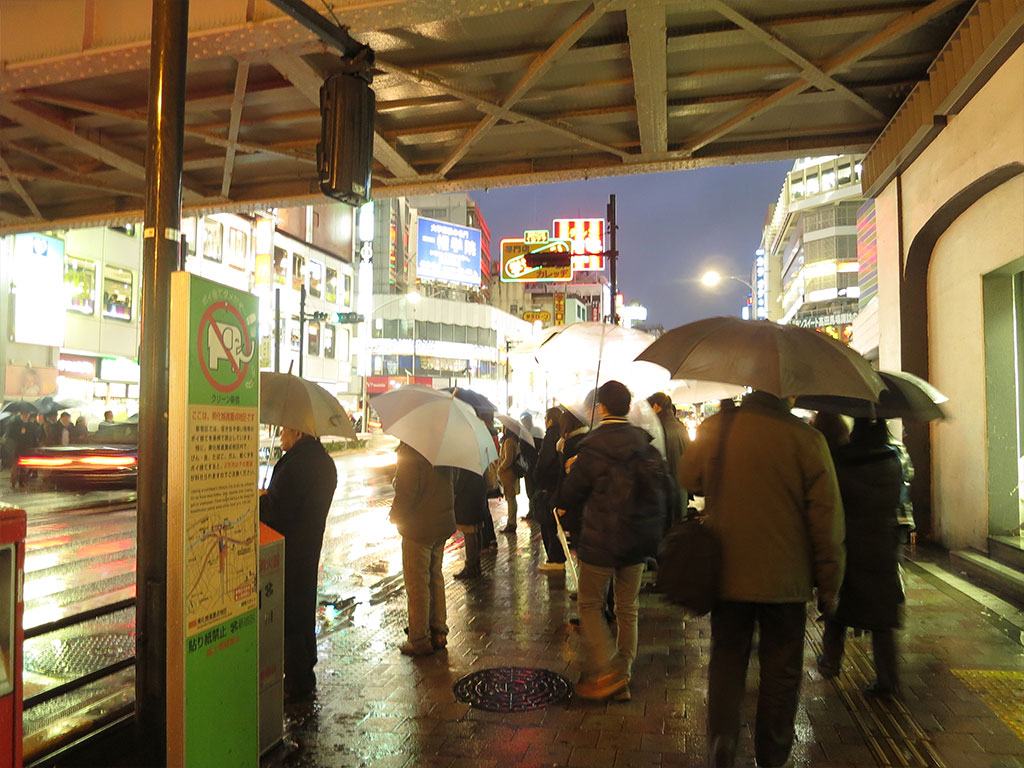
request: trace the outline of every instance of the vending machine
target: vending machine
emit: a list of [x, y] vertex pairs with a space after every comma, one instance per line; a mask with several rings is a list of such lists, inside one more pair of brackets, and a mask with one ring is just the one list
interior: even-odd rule
[[26, 529], [26, 514], [24, 510], [0, 504], [0, 768], [19, 768], [22, 764], [22, 674], [24, 561]]

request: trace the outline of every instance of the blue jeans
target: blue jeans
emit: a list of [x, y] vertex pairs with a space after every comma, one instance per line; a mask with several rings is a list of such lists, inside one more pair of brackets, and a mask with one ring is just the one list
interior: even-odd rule
[[430, 645], [431, 634], [447, 635], [445, 586], [441, 568], [446, 537], [432, 544], [424, 544], [403, 536], [402, 547], [403, 576], [407, 595], [407, 604], [409, 628], [409, 641], [418, 646]]
[[[639, 604], [639, 590], [644, 564], [615, 567], [601, 567], [579, 561], [578, 607], [584, 651], [584, 677], [594, 677], [614, 671], [629, 680], [637, 648], [637, 624]], [[617, 629], [617, 638], [614, 644], [604, 614], [604, 610], [609, 582], [613, 583]]]

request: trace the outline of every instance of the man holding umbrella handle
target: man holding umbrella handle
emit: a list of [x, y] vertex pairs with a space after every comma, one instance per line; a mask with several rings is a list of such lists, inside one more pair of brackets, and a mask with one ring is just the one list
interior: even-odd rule
[[280, 431], [280, 443], [284, 454], [275, 466], [269, 488], [260, 492], [260, 520], [285, 536], [285, 682], [285, 695], [290, 698], [305, 698], [312, 694], [316, 685], [314, 667], [317, 662], [315, 627], [319, 562], [327, 516], [337, 483], [337, 468], [318, 438], [285, 425]]

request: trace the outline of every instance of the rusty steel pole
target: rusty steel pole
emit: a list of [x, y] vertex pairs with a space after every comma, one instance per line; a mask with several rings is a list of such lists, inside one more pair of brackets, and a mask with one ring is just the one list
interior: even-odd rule
[[163, 765], [166, 760], [166, 617], [167, 549], [168, 367], [170, 327], [170, 277], [178, 262], [182, 188], [183, 137], [188, 29], [188, 0], [153, 0], [143, 251], [140, 368], [139, 464], [137, 501], [136, 720], [140, 757], [151, 765]]

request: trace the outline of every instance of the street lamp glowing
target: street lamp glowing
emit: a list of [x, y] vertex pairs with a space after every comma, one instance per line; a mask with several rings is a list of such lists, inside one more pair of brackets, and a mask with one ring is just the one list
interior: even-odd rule
[[422, 297], [417, 291], [411, 291], [405, 296], [410, 303], [414, 304], [418, 303]]
[[716, 287], [722, 280], [722, 276], [714, 270], [710, 270], [705, 272], [700, 279], [703, 285], [710, 288]]

